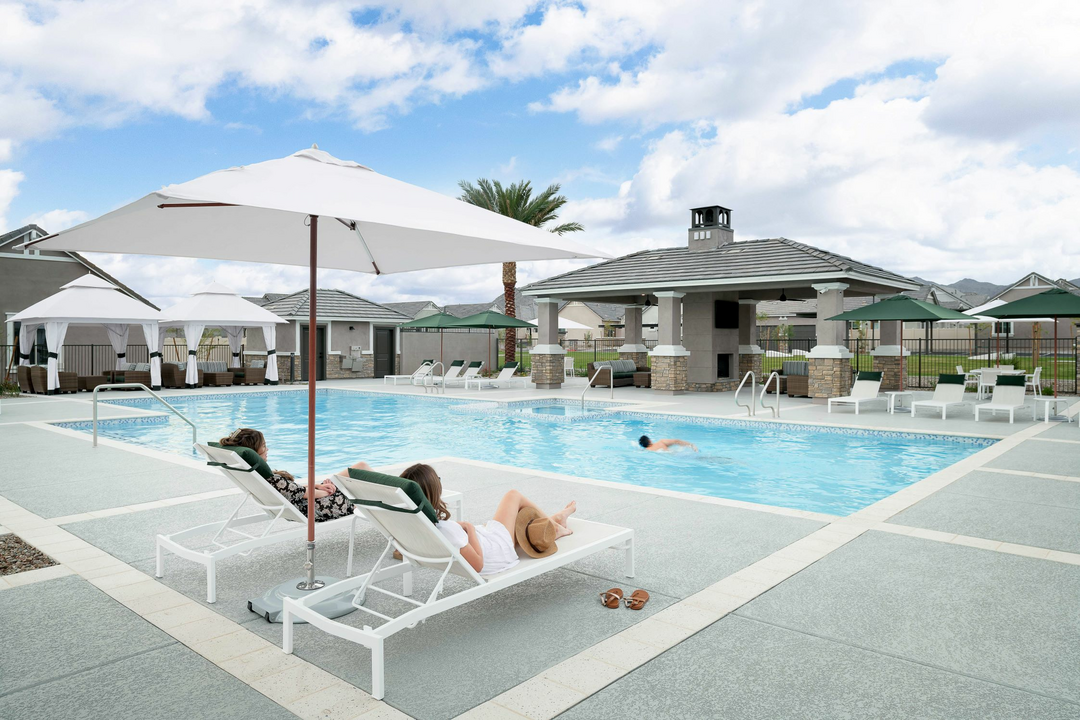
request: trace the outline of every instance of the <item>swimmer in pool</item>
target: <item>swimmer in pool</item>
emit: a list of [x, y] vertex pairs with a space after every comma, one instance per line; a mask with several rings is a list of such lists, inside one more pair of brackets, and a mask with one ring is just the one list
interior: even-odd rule
[[660, 452], [666, 452], [677, 447], [687, 447], [696, 452], [699, 450], [695, 445], [678, 439], [662, 439], [654, 441], [644, 434], [639, 439], [639, 445], [643, 448], [649, 451]]

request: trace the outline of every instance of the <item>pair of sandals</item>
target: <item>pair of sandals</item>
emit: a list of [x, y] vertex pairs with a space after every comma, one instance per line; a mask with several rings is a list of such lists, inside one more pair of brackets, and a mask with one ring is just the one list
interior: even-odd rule
[[622, 588], [613, 588], [605, 592], [600, 593], [600, 598], [603, 606], [612, 609], [617, 609], [621, 603], [632, 610], [642, 610], [649, 599], [649, 594], [644, 590], [639, 589], [634, 591], [628, 598], [624, 598], [624, 594]]

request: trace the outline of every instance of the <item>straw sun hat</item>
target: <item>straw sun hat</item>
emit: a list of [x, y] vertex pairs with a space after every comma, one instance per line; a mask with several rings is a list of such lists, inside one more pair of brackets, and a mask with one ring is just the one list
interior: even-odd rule
[[518, 544], [526, 554], [534, 558], [546, 557], [556, 552], [556, 523], [535, 508], [523, 508], [518, 513], [515, 525], [515, 536]]

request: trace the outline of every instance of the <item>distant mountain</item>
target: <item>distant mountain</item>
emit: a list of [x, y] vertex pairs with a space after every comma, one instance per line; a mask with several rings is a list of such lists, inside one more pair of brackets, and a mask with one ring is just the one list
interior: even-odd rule
[[936, 284], [941, 286], [955, 289], [965, 294], [970, 293], [975, 293], [989, 297], [993, 297], [1005, 289], [1008, 286], [979, 281], [969, 278], [965, 278], [961, 280], [950, 284], [938, 283], [926, 280], [916, 276], [911, 278], [921, 283], [928, 284]]

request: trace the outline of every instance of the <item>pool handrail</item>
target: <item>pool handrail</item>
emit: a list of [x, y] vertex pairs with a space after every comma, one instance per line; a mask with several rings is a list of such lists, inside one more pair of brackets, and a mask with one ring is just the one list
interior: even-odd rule
[[[774, 371], [767, 378], [762, 387], [759, 397], [759, 403], [762, 408], [767, 408], [771, 410], [774, 418], [780, 417], [780, 380], [778, 372]], [[769, 406], [765, 404], [765, 397], [769, 384], [776, 378], [776, 401], [774, 406]]]
[[[430, 369], [424, 380], [425, 395], [428, 391], [428, 387], [432, 387], [435, 393], [439, 393], [439, 387], [442, 386], [442, 393], [445, 394], [445, 379], [446, 369], [442, 361], [437, 361], [431, 365]], [[442, 373], [440, 376], [442, 383], [435, 383], [435, 367], [438, 366], [442, 368]], [[429, 386], [428, 379], [431, 378], [431, 383]]]
[[131, 388], [141, 389], [145, 391], [191, 427], [193, 432], [192, 441], [193, 445], [197, 443], [197, 426], [173, 406], [167, 402], [159, 395], [148, 387], [140, 383], [110, 383], [96, 386], [93, 391], [92, 398], [92, 416], [93, 434], [92, 447], [98, 447], [98, 393], [100, 389]]
[[[600, 373], [605, 369], [610, 370], [610, 367], [598, 367], [593, 375], [588, 381], [581, 394], [581, 407], [584, 411], [585, 403], [585, 394], [592, 386], [593, 382]], [[612, 372], [612, 377], [609, 378], [610, 398], [613, 399], [614, 381]]]
[[[737, 407], [745, 407], [748, 412], [748, 416], [756, 416], [755, 406], [756, 388], [756, 377], [753, 371], [748, 371], [743, 377], [735, 393], [735, 403]], [[743, 403], [739, 401], [739, 394], [745, 385], [748, 378], [751, 380], [751, 399], [749, 403]]]

